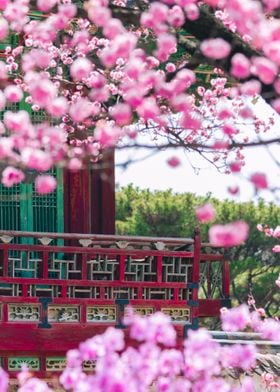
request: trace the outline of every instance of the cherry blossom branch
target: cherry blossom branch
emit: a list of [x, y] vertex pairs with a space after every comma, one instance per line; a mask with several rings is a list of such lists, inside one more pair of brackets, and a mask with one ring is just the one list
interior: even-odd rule
[[[201, 149], [210, 150], [214, 150], [213, 146], [205, 144], [196, 143], [192, 143], [186, 144], [181, 139], [181, 142], [175, 143], [170, 143], [155, 145], [139, 143], [128, 144], [123, 146], [117, 145], [116, 148], [120, 150], [125, 149], [137, 148], [137, 149], [141, 148], [148, 149], [158, 149], [162, 150], [186, 147], [184, 148], [196, 150]], [[232, 142], [231, 144], [227, 145], [226, 149], [229, 150], [237, 148], [244, 148], [251, 147], [264, 146], [273, 144], [280, 143], [280, 138], [275, 138], [273, 139], [265, 140], [261, 140], [253, 142], [244, 143]]]

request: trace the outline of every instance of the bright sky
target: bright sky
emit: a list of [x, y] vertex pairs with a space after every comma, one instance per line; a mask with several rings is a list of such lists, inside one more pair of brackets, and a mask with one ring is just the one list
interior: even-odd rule
[[[227, 191], [227, 187], [233, 185], [239, 185], [241, 190], [239, 196], [233, 198], [238, 201], [250, 201], [254, 196], [254, 189], [245, 179], [235, 175], [227, 175], [218, 173], [215, 168], [203, 161], [203, 168], [197, 173], [191, 166], [190, 161], [194, 164], [197, 160], [196, 156], [185, 153], [178, 149], [175, 151], [170, 150], [156, 154], [152, 157], [130, 165], [125, 170], [118, 168], [116, 170], [116, 183], [122, 186], [131, 183], [142, 188], [149, 188], [153, 190], [160, 190], [171, 189], [175, 192], [192, 192], [200, 195], [204, 195], [211, 191], [213, 196], [221, 199], [226, 198], [232, 198]], [[247, 149], [246, 156], [246, 168], [243, 173], [247, 176], [256, 171], [261, 171], [266, 173], [272, 186], [280, 186], [280, 167], [277, 166], [267, 151], [265, 147]], [[267, 118], [273, 113], [276, 123], [272, 132], [270, 131], [267, 137], [271, 138], [280, 135], [280, 117], [273, 112], [269, 105], [260, 100], [254, 105], [257, 115]], [[116, 163], [124, 162], [128, 157], [140, 157], [147, 154], [148, 152], [131, 151], [127, 152], [123, 151], [116, 154]], [[168, 158], [177, 155], [181, 161], [181, 165], [176, 168], [170, 168], [166, 162]], [[261, 192], [259, 195], [269, 201], [274, 199], [273, 195], [268, 192]], [[271, 148], [274, 154], [280, 161], [280, 146]]]

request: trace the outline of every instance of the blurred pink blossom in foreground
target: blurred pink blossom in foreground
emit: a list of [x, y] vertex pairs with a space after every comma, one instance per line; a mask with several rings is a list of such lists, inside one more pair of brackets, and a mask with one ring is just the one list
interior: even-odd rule
[[37, 193], [42, 194], [47, 194], [53, 192], [55, 189], [57, 184], [56, 180], [53, 176], [45, 174], [37, 177], [35, 181], [35, 188]]
[[208, 222], [213, 220], [215, 218], [216, 212], [214, 208], [211, 204], [208, 203], [196, 209], [196, 216], [199, 222], [202, 223]]
[[[224, 346], [213, 340], [211, 334], [205, 329], [201, 328], [196, 331], [190, 330], [181, 348], [177, 346], [175, 329], [167, 315], [157, 312], [148, 317], [142, 317], [133, 313], [133, 309], [129, 309], [124, 321], [128, 327], [129, 340], [134, 340], [133, 345], [128, 345], [126, 340], [127, 336], [124, 331], [110, 327], [101, 335], [97, 335], [81, 343], [78, 348], [67, 352], [67, 365], [60, 377], [60, 382], [64, 390], [70, 390], [74, 392], [149, 392], [153, 384], [153, 390], [157, 392], [204, 392], [208, 391], [235, 392], [251, 392], [255, 390], [251, 376], [241, 378], [239, 386], [235, 387], [224, 376], [224, 370], [230, 367], [239, 371], [250, 372], [256, 365], [256, 347], [252, 344], [239, 344]], [[227, 331], [235, 331], [246, 328], [249, 324], [253, 330], [261, 333], [264, 338], [279, 339], [280, 329], [279, 322], [269, 319], [263, 321], [257, 312], [250, 313], [246, 304], [230, 310], [222, 309], [222, 328]], [[43, 381], [33, 377], [25, 365], [18, 376], [19, 392], [50, 392], [53, 390]], [[8, 392], [8, 376], [0, 367], [0, 392]], [[84, 372], [82, 363], [87, 360], [97, 361], [94, 373]], [[274, 385], [274, 378], [268, 375], [263, 375], [263, 382], [270, 386]]]
[[224, 225], [213, 225], [209, 230], [209, 239], [211, 244], [215, 246], [219, 246], [226, 247], [236, 246], [241, 244], [247, 239], [249, 232], [249, 227], [247, 223], [243, 221], [237, 221], [232, 223]]

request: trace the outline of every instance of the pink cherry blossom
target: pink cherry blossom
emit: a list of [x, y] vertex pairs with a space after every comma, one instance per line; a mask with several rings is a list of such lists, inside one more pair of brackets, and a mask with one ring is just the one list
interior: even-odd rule
[[180, 159], [175, 156], [172, 157], [171, 157], [167, 160], [167, 164], [171, 167], [174, 168], [178, 167], [181, 163]]
[[24, 173], [20, 170], [10, 166], [8, 166], [3, 170], [2, 175], [2, 179], [1, 181], [4, 186], [8, 187], [12, 187], [13, 185], [21, 183], [24, 179], [25, 177]]
[[9, 378], [6, 372], [1, 368], [0, 369], [0, 390], [4, 392], [8, 391], [9, 383]]
[[58, 97], [56, 98], [50, 102], [46, 108], [47, 112], [56, 118], [60, 118], [67, 113], [68, 109], [68, 103], [65, 97]]
[[119, 139], [121, 135], [122, 134], [121, 129], [116, 126], [112, 126], [111, 124], [105, 122], [101, 122], [96, 126], [94, 134], [95, 139], [99, 142], [102, 147], [103, 148], [110, 147], [114, 146]]
[[280, 325], [278, 320], [275, 320], [271, 318], [270, 319], [266, 319], [257, 325], [256, 331], [260, 333], [262, 338], [262, 339], [274, 341], [279, 342], [280, 340]]
[[201, 52], [202, 52], [204, 56], [215, 59], [222, 59], [228, 56], [231, 50], [231, 48], [230, 44], [221, 38], [212, 38], [214, 39], [210, 39], [204, 40], [200, 46]]
[[111, 16], [111, 12], [108, 8], [104, 7], [96, 6], [92, 6], [94, 7], [89, 7], [88, 12], [89, 19], [97, 26], [103, 27], [104, 26], [110, 21]]
[[176, 66], [172, 63], [167, 63], [166, 66], [166, 71], [169, 72], [174, 72], [176, 70]]
[[229, 169], [230, 167], [231, 172], [236, 173], [240, 172], [243, 165], [243, 162], [238, 160], [238, 161], [233, 162], [229, 164]]
[[275, 253], [279, 253], [280, 251], [280, 245], [275, 245], [272, 249], [273, 252]]
[[228, 188], [228, 192], [232, 195], [237, 195], [239, 192], [239, 187], [237, 186], [229, 186]]
[[230, 309], [225, 309], [221, 312], [222, 330], [227, 331], [231, 332], [244, 330], [250, 323], [250, 315], [249, 310], [247, 305], [243, 304], [238, 307], [228, 310]]
[[109, 39], [114, 39], [116, 36], [121, 34], [125, 32], [125, 28], [124, 27], [119, 19], [112, 18], [105, 24], [103, 28], [103, 35]]
[[37, 193], [42, 194], [47, 194], [52, 192], [56, 189], [57, 183], [56, 179], [53, 176], [45, 174], [43, 175], [37, 176], [35, 180], [35, 188]]
[[113, 106], [110, 113], [113, 119], [116, 121], [117, 125], [122, 126], [127, 125], [131, 122], [132, 116], [132, 114], [131, 109], [129, 105], [124, 103], [120, 103]]
[[80, 81], [88, 77], [90, 73], [92, 70], [92, 64], [88, 59], [84, 58], [78, 58], [78, 59], [74, 61], [70, 68], [70, 73], [72, 77], [75, 81]]
[[277, 113], [280, 113], [280, 100], [278, 97], [277, 99], [273, 100], [271, 105], [273, 108]]
[[222, 129], [224, 133], [225, 134], [229, 136], [232, 136], [238, 133], [237, 129], [231, 124], [224, 124], [222, 127]]
[[174, 5], [169, 11], [167, 17], [167, 22], [172, 26], [177, 28], [183, 25], [185, 20], [184, 12], [183, 12], [182, 8], [177, 5]]
[[176, 39], [175, 39], [173, 35], [165, 33], [163, 34], [158, 35], [157, 44], [157, 49], [154, 53], [157, 58], [161, 61], [167, 61], [170, 56], [172, 53], [176, 53], [177, 49]]
[[208, 203], [196, 209], [196, 216], [199, 222], [201, 223], [205, 223], [211, 221], [215, 219], [216, 212], [214, 208], [211, 204]]
[[23, 385], [22, 384], [18, 390], [18, 392], [42, 392], [52, 392], [52, 389], [49, 388], [46, 382], [43, 381], [36, 378], [29, 378]]
[[256, 365], [257, 348], [252, 344], [248, 344], [244, 345], [240, 344], [236, 344], [232, 346], [230, 350], [225, 349], [225, 354], [229, 351], [227, 356], [225, 355], [224, 363], [223, 363], [225, 367], [241, 368], [246, 371], [254, 369]]
[[232, 57], [231, 62], [232, 67], [231, 68], [231, 74], [235, 77], [240, 79], [245, 78], [247, 78], [250, 74], [250, 62], [247, 57], [240, 53], [237, 53]]
[[272, 83], [275, 79], [278, 71], [278, 67], [271, 61], [264, 57], [256, 57], [252, 59], [252, 65], [251, 70], [252, 74], [257, 75], [263, 83], [268, 84]]
[[[200, 329], [197, 331], [189, 331], [188, 336], [184, 343], [184, 358], [185, 362], [184, 367], [184, 374], [186, 378], [191, 380], [197, 378], [198, 380], [205, 377], [208, 378], [212, 375], [218, 373], [221, 369], [219, 362], [220, 352], [220, 348], [218, 344], [211, 337], [208, 331], [204, 329]], [[213, 353], [210, 357], [209, 352]]]
[[0, 0], [0, 9], [3, 10], [7, 7], [9, 0]]
[[23, 98], [23, 93], [20, 87], [19, 87], [15, 85], [10, 85], [5, 88], [4, 93], [6, 98], [9, 102], [14, 103], [20, 102]]
[[54, 84], [49, 80], [45, 79], [41, 80], [36, 78], [38, 80], [32, 80], [31, 83], [29, 90], [32, 97], [34, 103], [38, 104], [40, 107], [44, 107], [51, 103], [51, 102], [55, 97], [57, 93], [57, 90]]
[[264, 382], [269, 384], [272, 383], [270, 382], [274, 380], [274, 375], [270, 373], [266, 373], [266, 372], [262, 374], [262, 378]]
[[35, 149], [28, 147], [22, 149], [21, 153], [22, 161], [29, 169], [31, 169], [39, 171], [46, 171], [50, 169], [53, 163], [50, 154], [47, 152], [39, 149]]
[[150, 119], [155, 119], [160, 113], [160, 111], [155, 99], [151, 97], [152, 98], [145, 98], [137, 108], [137, 111], [140, 117], [141, 117], [146, 121]]
[[227, 247], [236, 246], [241, 244], [247, 239], [249, 231], [249, 227], [247, 223], [243, 221], [238, 221], [225, 225], [214, 225], [210, 228], [209, 233], [209, 237], [210, 243], [214, 246], [218, 246]]
[[276, 238], [280, 238], [280, 226], [278, 226], [274, 229], [273, 233], [273, 237]]
[[82, 167], [83, 165], [81, 161], [77, 158], [71, 158], [68, 163], [67, 168], [72, 171], [75, 172], [79, 171]]
[[57, 2], [57, 0], [48, 0], [47, 2], [43, 0], [37, 0], [37, 4], [38, 10], [44, 12], [48, 12], [54, 7]]
[[279, 66], [280, 64], [280, 52], [279, 47], [277, 41], [273, 41], [271, 42], [267, 42], [265, 46], [264, 47], [264, 54], [275, 63]]
[[260, 93], [261, 91], [261, 83], [257, 80], [250, 80], [242, 85], [240, 88], [241, 93], [245, 95], [252, 96], [254, 96]]
[[253, 173], [255, 174], [251, 175], [250, 180], [254, 185], [256, 189], [266, 189], [268, 186], [268, 184], [266, 176], [264, 173]]
[[191, 20], [189, 21], [194, 21], [198, 19], [200, 14], [198, 6], [194, 3], [190, 3], [185, 5], [184, 10], [186, 14], [187, 19]]
[[0, 20], [0, 40], [5, 40], [5, 39], [7, 36], [9, 32], [9, 25], [6, 19], [5, 19], [1, 17]]
[[71, 105], [69, 109], [69, 113], [72, 119], [76, 122], [82, 122], [92, 114], [94, 108], [93, 106], [87, 99], [83, 98], [79, 98], [76, 102]]

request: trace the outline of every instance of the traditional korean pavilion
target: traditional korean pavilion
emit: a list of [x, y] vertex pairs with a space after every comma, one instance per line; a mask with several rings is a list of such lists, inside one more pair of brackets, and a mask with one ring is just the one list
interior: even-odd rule
[[[221, 307], [229, 305], [229, 264], [220, 250], [212, 248], [209, 244], [202, 244], [199, 232], [195, 231], [193, 239], [115, 236], [115, 207], [114, 154], [112, 150], [106, 156], [106, 165], [100, 168], [90, 167], [75, 173], [59, 168], [54, 168], [51, 173], [56, 176], [58, 187], [54, 193], [47, 195], [38, 195], [33, 187], [34, 173], [28, 172], [24, 183], [8, 188], [0, 185], [0, 333], [1, 340], [0, 355], [1, 366], [14, 377], [24, 363], [37, 375], [47, 377], [61, 372], [65, 365], [65, 354], [68, 349], [74, 348], [83, 340], [103, 331], [109, 325], [124, 329], [123, 316], [128, 305], [132, 306], [139, 314], [148, 315], [156, 311], [161, 311], [170, 316], [175, 325], [181, 340], [190, 328], [197, 328], [201, 318], [217, 316]], [[33, 122], [41, 123], [44, 115], [41, 111], [31, 113]], [[29, 109], [24, 102], [10, 106], [9, 110]], [[9, 37], [9, 41], [2, 46], [14, 44], [15, 37]], [[84, 369], [91, 369], [95, 364], [85, 362]], [[201, 70], [208, 75], [210, 70]]]

